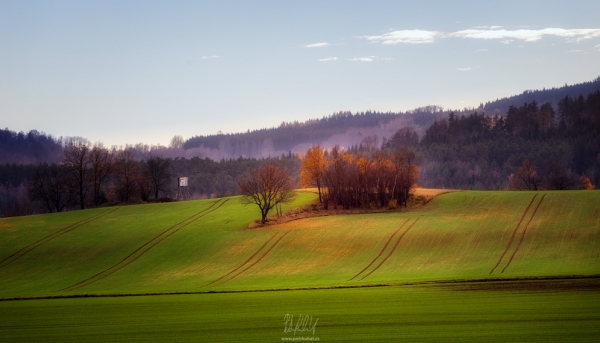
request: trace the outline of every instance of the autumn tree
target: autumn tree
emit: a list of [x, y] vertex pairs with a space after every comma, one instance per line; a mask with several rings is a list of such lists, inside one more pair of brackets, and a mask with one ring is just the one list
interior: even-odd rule
[[538, 175], [536, 166], [529, 160], [525, 160], [522, 165], [517, 171], [515, 175], [512, 178], [512, 188], [516, 190], [537, 190], [541, 183], [541, 179]]
[[393, 175], [394, 179], [391, 192], [392, 198], [400, 204], [404, 203], [405, 208], [407, 206], [407, 202], [410, 196], [410, 193], [417, 181], [419, 176], [418, 166], [421, 162], [421, 158], [417, 156], [414, 152], [406, 149], [400, 149], [392, 152], [391, 160], [393, 167]]
[[319, 197], [319, 202], [322, 203], [322, 195], [321, 188], [323, 185], [323, 178], [328, 162], [324, 154], [324, 149], [317, 145], [315, 145], [307, 150], [306, 154], [302, 160], [300, 178], [302, 186], [306, 187], [317, 186]]
[[595, 187], [592, 183], [590, 179], [586, 176], [581, 176], [579, 179], [578, 188], [581, 190], [591, 190], [595, 189]]
[[282, 168], [275, 165], [267, 165], [255, 169], [240, 177], [237, 181], [239, 191], [247, 203], [254, 203], [259, 207], [261, 214], [261, 224], [266, 223], [269, 211], [279, 204], [291, 201], [295, 195], [293, 183], [287, 172]]
[[344, 151], [339, 146], [335, 145], [329, 153], [329, 161], [324, 174], [324, 184], [327, 190], [324, 202], [325, 208], [328, 208], [330, 201], [336, 209], [338, 204], [347, 209], [351, 206], [351, 197], [349, 196], [350, 188], [349, 190], [350, 183], [349, 182], [351, 175], [352, 155]]
[[93, 201], [96, 206], [100, 205], [101, 203], [105, 201], [105, 195], [102, 189], [102, 187], [108, 180], [114, 169], [114, 159], [113, 154], [100, 143], [96, 143], [91, 150], [89, 154], [90, 166], [91, 166], [90, 175], [91, 182], [93, 193]]
[[64, 159], [62, 164], [70, 177], [70, 181], [71, 186], [75, 191], [77, 193], [81, 209], [84, 209], [85, 205], [85, 200], [89, 186], [89, 168], [91, 164], [90, 155], [91, 145], [88, 140], [81, 138], [72, 138], [70, 142], [68, 142], [64, 150]]

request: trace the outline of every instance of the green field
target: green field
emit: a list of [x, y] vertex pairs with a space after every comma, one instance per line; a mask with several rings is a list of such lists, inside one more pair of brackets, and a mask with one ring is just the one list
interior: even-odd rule
[[[181, 295], [84, 299], [37, 300], [0, 302], [0, 328], [3, 342], [10, 341], [79, 342], [84, 341], [163, 342], [167, 341], [212, 342], [234, 341], [281, 342], [281, 338], [300, 337], [316, 337], [322, 342], [371, 341], [430, 342], [434, 341], [455, 342], [536, 342], [597, 341], [600, 334], [600, 321], [598, 283], [594, 282], [590, 291], [580, 287], [566, 291], [555, 291], [551, 288], [540, 291], [525, 291], [518, 289], [483, 290], [436, 286], [412, 286], [225, 294]], [[283, 333], [285, 314], [310, 315], [316, 324], [314, 332]]]
[[[421, 209], [405, 212], [329, 216], [304, 219], [258, 229], [246, 229], [259, 216], [255, 206], [244, 206], [238, 197], [185, 202], [101, 208], [73, 212], [0, 219], [0, 295], [1, 299], [95, 295], [194, 293], [198, 294], [122, 297], [49, 299], [0, 301], [0, 340], [19, 340], [158, 340], [214, 340], [282, 340], [284, 314], [308, 314], [319, 318], [315, 336], [325, 341], [405, 339], [415, 341], [483, 341], [579, 340], [597, 337], [600, 317], [600, 191], [487, 192], [443, 193]], [[313, 202], [317, 195], [301, 192], [290, 208]]]

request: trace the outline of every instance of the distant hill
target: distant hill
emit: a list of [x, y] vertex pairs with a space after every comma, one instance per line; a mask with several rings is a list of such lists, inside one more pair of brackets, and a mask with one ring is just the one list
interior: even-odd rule
[[19, 164], [37, 164], [46, 162], [50, 163], [62, 161], [63, 154], [62, 139], [54, 137], [38, 131], [32, 130], [27, 133], [21, 132], [15, 132], [7, 129], [0, 129], [0, 164], [10, 163]]
[[[245, 157], [265, 157], [291, 153], [304, 153], [311, 145], [318, 144], [326, 148], [336, 145], [347, 147], [360, 143], [367, 136], [377, 136], [380, 144], [383, 139], [388, 139], [399, 129], [405, 126], [411, 126], [422, 136], [425, 130], [437, 119], [446, 118], [450, 111], [437, 106], [428, 106], [405, 112], [339, 112], [322, 118], [302, 122], [282, 123], [279, 127], [250, 131], [242, 133], [195, 136], [184, 142], [185, 156], [193, 156], [197, 155], [214, 159]], [[535, 101], [539, 104], [550, 102], [556, 110], [558, 102], [567, 96], [576, 97], [589, 94], [600, 89], [600, 76], [593, 81], [556, 88], [525, 91], [521, 94], [485, 103], [483, 110], [488, 115], [498, 114], [505, 116], [510, 106], [518, 106]], [[458, 115], [470, 115], [470, 110], [454, 111]]]
[[511, 105], [514, 106], [518, 106], [535, 101], [540, 105], [547, 102], [551, 103], [556, 110], [558, 102], [567, 96], [572, 97], [578, 97], [581, 95], [586, 95], [600, 89], [600, 77], [594, 79], [596, 80], [570, 85], [566, 85], [558, 88], [554, 87], [550, 89], [534, 90], [527, 90], [518, 95], [506, 97], [485, 103], [483, 107], [487, 115], [496, 113], [498, 114], [505, 115]]

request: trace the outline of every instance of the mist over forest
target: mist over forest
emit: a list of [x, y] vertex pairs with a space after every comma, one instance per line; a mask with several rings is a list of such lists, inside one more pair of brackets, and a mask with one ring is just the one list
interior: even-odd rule
[[[173, 137], [169, 146], [138, 144], [108, 147], [93, 145], [114, 157], [125, 154], [141, 176], [150, 161], [158, 157], [168, 162], [170, 180], [158, 190], [154, 198], [175, 196], [176, 191], [175, 176], [190, 176], [190, 192], [197, 198], [237, 194], [236, 179], [249, 170], [263, 164], [276, 163], [284, 165], [292, 177], [297, 181], [302, 156], [312, 145], [319, 145], [327, 150], [338, 147], [353, 153], [368, 156], [376, 150], [410, 149], [422, 158], [417, 185], [425, 187], [469, 189], [510, 189], [515, 175], [527, 160], [534, 167], [541, 186], [547, 188], [576, 188], [578, 179], [585, 176], [595, 185], [600, 184], [600, 77], [592, 81], [558, 88], [526, 91], [518, 95], [484, 103], [477, 108], [450, 110], [437, 106], [427, 106], [404, 112], [342, 111], [303, 122], [284, 122], [276, 127], [244, 132], [191, 137], [187, 140], [180, 136]], [[0, 215], [25, 214], [44, 211], [29, 202], [27, 185], [40, 169], [61, 165], [64, 161], [66, 148], [75, 142], [87, 142], [83, 137], [56, 137], [39, 131], [15, 132], [7, 128], [0, 132]], [[100, 190], [103, 199], [79, 199], [81, 203], [89, 201], [93, 203], [144, 201], [151, 199], [148, 194], [141, 196], [139, 184], [132, 199], [118, 196], [114, 184]], [[561, 187], [555, 182], [560, 178], [567, 181]], [[76, 207], [74, 199], [69, 206]]]

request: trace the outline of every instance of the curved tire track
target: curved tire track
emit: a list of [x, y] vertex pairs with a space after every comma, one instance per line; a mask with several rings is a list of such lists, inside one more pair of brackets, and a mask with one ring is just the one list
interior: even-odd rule
[[399, 243], [407, 232], [417, 223], [420, 218], [417, 218], [400, 236], [392, 249], [388, 254], [373, 270], [359, 280], [362, 280], [369, 276], [378, 269], [389, 259], [396, 249], [399, 244]]
[[536, 214], [540, 206], [543, 201], [546, 194], [544, 194], [535, 209], [530, 219], [526, 225], [523, 231], [519, 242], [515, 250], [511, 256], [506, 266], [502, 269], [501, 274], [508, 268], [519, 249], [524, 239], [527, 230], [529, 226]]
[[260, 257], [254, 262], [238, 273], [232, 276], [228, 279], [218, 284], [219, 286], [224, 284], [232, 280], [238, 276], [242, 274], [264, 259], [264, 257], [270, 253], [273, 249], [290, 231], [287, 231], [287, 232], [280, 236], [270, 248]]
[[72, 224], [49, 235], [41, 239], [22, 248], [4, 259], [0, 263], [0, 269], [5, 267], [18, 260], [24, 256], [28, 253], [40, 246], [57, 238], [78, 228], [95, 220], [110, 214], [119, 209], [118, 207], [114, 209], [108, 209], [89, 218], [84, 219]]
[[247, 264], [249, 262], [257, 255], [260, 253], [265, 246], [279, 234], [279, 232], [277, 232], [266, 241], [258, 250], [245, 261], [237, 267], [228, 273], [209, 283], [204, 286], [208, 286], [221, 280], [226, 277], [230, 275]]
[[533, 197], [520, 219], [520, 220], [514, 230], [504, 251], [500, 257], [496, 264], [492, 269], [489, 274], [492, 274], [497, 267], [499, 266], [507, 252], [508, 252], [513, 241], [517, 231], [529, 210], [534, 201], [538, 194], [536, 193]]
[[354, 276], [350, 279], [347, 281], [351, 281], [357, 277], [369, 268], [383, 253], [393, 238], [405, 225], [410, 219], [409, 217], [392, 235], [391, 235], [379, 253], [367, 266]]
[[[74, 290], [89, 285], [105, 278], [115, 273], [134, 262], [144, 255], [153, 248], [178, 231], [206, 215], [215, 211], [225, 204], [230, 199], [226, 199], [223, 201], [219, 200], [215, 202], [207, 208], [189, 217], [170, 227], [153, 238], [138, 248], [120, 261], [108, 268], [86, 279], [68, 287], [59, 290], [59, 292], [69, 290]], [[141, 251], [141, 253], [136, 256], [134, 255]]]

